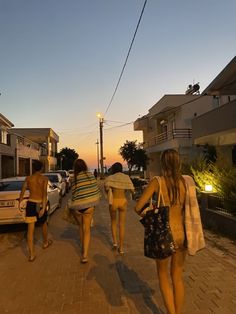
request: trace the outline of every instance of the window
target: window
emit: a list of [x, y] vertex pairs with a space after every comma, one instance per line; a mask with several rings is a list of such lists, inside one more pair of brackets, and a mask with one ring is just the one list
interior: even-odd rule
[[4, 144], [8, 144], [8, 140], [7, 136], [8, 134], [6, 130], [1, 130], [1, 143]]

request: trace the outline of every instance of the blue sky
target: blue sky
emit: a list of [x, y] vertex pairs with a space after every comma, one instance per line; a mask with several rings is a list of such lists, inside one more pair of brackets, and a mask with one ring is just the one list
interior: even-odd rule
[[[143, 6], [144, 1], [138, 0], [25, 0], [0, 0], [0, 93], [0, 112], [18, 127], [51, 127], [60, 137], [59, 149], [66, 146], [76, 150], [88, 163], [90, 167], [95, 167], [97, 158], [95, 141], [99, 138], [97, 113], [106, 111], [120, 74]], [[108, 167], [115, 160], [121, 160], [118, 151], [126, 140], [142, 140], [141, 133], [133, 131], [132, 123], [124, 127], [117, 127], [125, 122], [129, 123], [143, 115], [165, 94], [183, 94], [189, 84], [199, 82], [202, 91], [236, 54], [236, 42], [235, 38], [236, 20], [236, 0], [203, 0], [196, 1], [174, 0], [148, 0], [126, 68], [114, 99], [105, 117], [104, 132], [104, 153]]]

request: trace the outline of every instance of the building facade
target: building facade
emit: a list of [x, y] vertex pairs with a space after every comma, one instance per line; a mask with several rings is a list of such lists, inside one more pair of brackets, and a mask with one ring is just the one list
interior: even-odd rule
[[50, 128], [13, 128], [14, 133], [20, 134], [21, 136], [25, 137], [35, 143], [39, 145], [39, 159], [43, 162], [44, 166], [44, 171], [46, 172], [51, 171], [56, 169], [57, 163], [57, 159], [56, 157], [58, 144], [59, 140], [59, 136]]
[[14, 125], [11, 121], [1, 114], [0, 115], [0, 178], [3, 178], [13, 176], [16, 172], [15, 153], [16, 155], [16, 144], [14, 140], [14, 139], [9, 131]]
[[189, 163], [199, 155], [202, 151], [202, 147], [194, 145], [192, 135], [192, 119], [212, 109], [215, 105], [211, 96], [195, 95], [189, 95], [181, 94], [179, 95], [164, 95], [154, 106], [150, 108], [148, 114], [138, 119], [134, 123], [134, 130], [141, 130], [143, 134], [144, 149], [145, 149], [149, 158], [149, 163], [147, 167], [146, 176], [149, 177], [160, 174], [160, 156], [163, 150], [172, 148], [177, 150], [181, 156], [184, 163]]
[[57, 145], [59, 141], [59, 137], [51, 128], [14, 128], [14, 124], [3, 115], [0, 113], [0, 178], [5, 178], [15, 176], [24, 176], [32, 174], [33, 164], [35, 160], [41, 160], [44, 165], [44, 171], [56, 170], [57, 161], [56, 157], [57, 151]]
[[216, 106], [211, 110], [199, 116], [194, 118], [192, 123], [193, 127], [193, 140], [195, 145], [202, 145], [206, 144], [214, 146], [216, 148], [217, 158], [216, 163], [220, 166], [229, 166], [236, 165], [236, 78], [236, 56], [230, 62], [219, 74], [202, 93], [202, 94], [211, 96], [215, 101]]

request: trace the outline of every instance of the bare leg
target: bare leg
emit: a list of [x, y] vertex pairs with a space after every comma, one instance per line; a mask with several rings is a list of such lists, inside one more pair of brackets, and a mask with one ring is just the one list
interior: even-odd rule
[[80, 243], [82, 251], [83, 251], [83, 221], [82, 214], [76, 214], [78, 213], [74, 214], [74, 218], [75, 218], [78, 224], [79, 233], [80, 239]]
[[90, 241], [90, 235], [91, 221], [94, 210], [94, 209], [92, 206], [91, 208], [87, 209], [85, 213], [82, 214], [83, 224], [83, 258], [87, 258], [88, 254], [88, 250]]
[[44, 246], [48, 244], [48, 227], [47, 222], [46, 222], [42, 224], [42, 230], [43, 240], [43, 244]]
[[165, 304], [168, 314], [176, 314], [174, 301], [174, 297], [172, 285], [170, 284], [169, 273], [169, 262], [170, 258], [165, 258], [167, 259], [160, 260], [156, 260], [157, 270], [159, 281], [160, 288]]
[[123, 252], [124, 241], [125, 227], [126, 210], [124, 209], [119, 209], [119, 251], [122, 252]]
[[35, 226], [35, 222], [31, 222], [33, 223], [28, 223], [27, 237], [27, 241], [29, 252], [29, 256], [30, 254], [29, 258], [33, 259], [35, 255], [34, 248], [34, 234]]
[[111, 221], [111, 230], [113, 242], [113, 244], [117, 245], [117, 230], [116, 213], [116, 209], [112, 209], [114, 208], [111, 206], [109, 206], [110, 215]]
[[176, 314], [180, 314], [182, 310], [184, 302], [184, 284], [182, 276], [183, 274], [183, 267], [186, 255], [186, 250], [180, 251], [182, 250], [178, 250], [173, 256], [172, 258], [171, 265], [171, 275], [173, 284], [174, 294], [174, 298]]

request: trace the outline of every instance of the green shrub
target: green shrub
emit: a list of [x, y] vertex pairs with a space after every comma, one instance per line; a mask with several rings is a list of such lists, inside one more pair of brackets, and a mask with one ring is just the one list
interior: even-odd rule
[[236, 189], [236, 167], [228, 167], [222, 168], [213, 163], [208, 163], [201, 159], [198, 163], [192, 164], [191, 169], [192, 174], [195, 181], [196, 185], [198, 191], [204, 191], [205, 187], [205, 184], [211, 184], [213, 188], [213, 192], [217, 193], [218, 196], [222, 198], [226, 208], [225, 209], [235, 212], [236, 208], [235, 209]]

